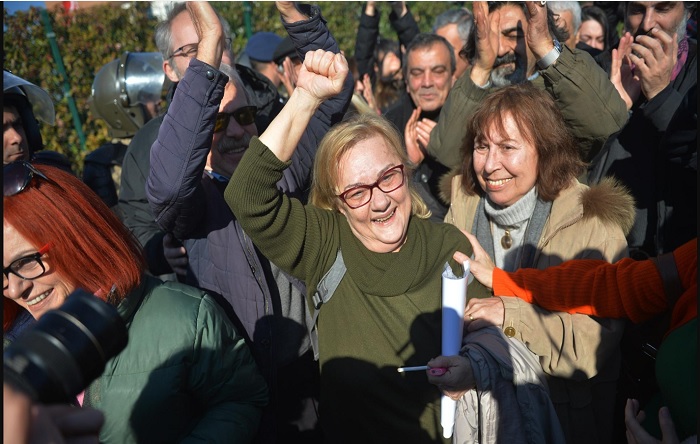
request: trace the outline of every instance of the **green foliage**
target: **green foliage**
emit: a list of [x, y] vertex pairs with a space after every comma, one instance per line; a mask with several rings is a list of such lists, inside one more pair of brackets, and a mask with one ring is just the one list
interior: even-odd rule
[[[126, 9], [113, 4], [106, 4], [86, 10], [78, 10], [70, 17], [65, 15], [60, 8], [54, 13], [49, 13], [50, 22], [67, 76], [65, 91], [63, 77], [53, 56], [46, 29], [39, 10], [35, 8], [10, 15], [4, 10], [4, 68], [42, 87], [52, 95], [56, 111], [56, 122], [54, 126], [41, 124], [42, 137], [47, 148], [67, 155], [73, 163], [76, 171], [80, 172], [85, 154], [110, 140], [105, 123], [94, 117], [89, 108], [88, 101], [94, 76], [103, 65], [120, 56], [124, 51], [141, 52], [156, 51], [152, 36], [156, 21], [149, 13], [150, 6], [149, 2], [132, 2]], [[73, 96], [86, 140], [86, 151], [82, 149], [68, 104], [68, 96]]]
[[[250, 8], [252, 27], [251, 32], [270, 31], [285, 37], [286, 33], [280, 21], [274, 2], [265, 1], [243, 2], [211, 2], [216, 10], [229, 21], [234, 36], [233, 47], [235, 54], [239, 54], [243, 51], [247, 38], [244, 18], [246, 5]], [[319, 6], [323, 16], [338, 42], [340, 47], [348, 57], [353, 56], [358, 24], [365, 2], [355, 1], [324, 1], [312, 3]], [[433, 23], [436, 16], [448, 9], [466, 6], [471, 8], [471, 2], [406, 2], [409, 8], [422, 32], [431, 32]], [[396, 34], [390, 24], [389, 15], [391, 8], [387, 2], [378, 2], [377, 7], [381, 15], [380, 26], [380, 34], [388, 38], [397, 39]]]
[[[122, 4], [108, 3], [88, 9], [79, 9], [70, 16], [65, 15], [61, 8], [48, 14], [67, 75], [68, 93], [64, 92], [64, 82], [57, 64], [53, 57], [47, 33], [39, 9], [35, 8], [10, 15], [4, 9], [4, 68], [40, 86], [52, 94], [56, 110], [56, 122], [54, 126], [41, 124], [42, 137], [47, 148], [66, 154], [73, 162], [76, 171], [81, 171], [84, 155], [109, 140], [106, 124], [92, 115], [88, 105], [94, 75], [103, 65], [120, 56], [124, 51], [137, 52], [157, 52], [153, 39], [153, 33], [157, 20], [150, 15], [150, 2], [135, 1]], [[250, 11], [251, 32], [272, 31], [285, 36], [274, 2], [256, 1], [252, 2], [212, 2], [213, 6], [229, 21], [234, 35], [233, 49], [237, 55], [243, 51], [247, 37], [244, 17], [246, 8]], [[364, 2], [317, 2], [329, 27], [348, 57], [353, 56], [358, 23]], [[422, 32], [430, 32], [435, 17], [445, 10], [464, 5], [471, 6], [471, 2], [407, 2]], [[68, 104], [68, 94], [74, 98], [86, 140], [86, 150], [82, 149]], [[388, 3], [380, 3], [378, 8], [381, 15], [380, 32], [384, 37], [397, 38], [388, 20], [390, 9]]]

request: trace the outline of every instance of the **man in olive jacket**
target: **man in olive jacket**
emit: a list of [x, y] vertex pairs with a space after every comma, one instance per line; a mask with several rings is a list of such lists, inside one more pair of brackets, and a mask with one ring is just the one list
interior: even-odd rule
[[[456, 82], [444, 106], [437, 126], [431, 134], [427, 152], [445, 165], [454, 168], [461, 164], [461, 149], [469, 117], [482, 100], [495, 88], [509, 84], [530, 81], [549, 92], [553, 97], [578, 143], [582, 159], [588, 161], [600, 150], [610, 135], [620, 130], [627, 121], [627, 111], [624, 103], [605, 73], [586, 52], [570, 49], [558, 42], [566, 39], [566, 31], [557, 28], [550, 11], [536, 2], [527, 2], [528, 12], [520, 3], [490, 2], [490, 11], [483, 2], [474, 2], [475, 28], [467, 45], [467, 55], [473, 63], [471, 69]], [[500, 39], [500, 43], [492, 47], [490, 39]], [[501, 19], [497, 22], [493, 19], [496, 9]], [[423, 158], [419, 155], [411, 160], [420, 162]]]

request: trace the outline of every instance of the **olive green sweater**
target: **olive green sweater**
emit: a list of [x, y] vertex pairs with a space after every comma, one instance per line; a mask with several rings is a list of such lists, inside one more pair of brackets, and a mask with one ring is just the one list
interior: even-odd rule
[[[396, 367], [404, 365], [423, 365], [441, 352], [441, 276], [445, 263], [449, 262], [459, 276], [463, 273], [451, 257], [456, 250], [471, 254], [471, 247], [463, 234], [453, 226], [433, 223], [413, 217], [409, 224], [406, 242], [397, 253], [375, 253], [367, 250], [351, 231], [346, 219], [342, 214], [302, 204], [281, 194], [275, 186], [287, 164], [279, 160], [255, 137], [225, 191], [226, 201], [245, 230], [265, 256], [281, 268], [307, 282], [307, 295], [313, 295], [319, 281], [335, 260], [338, 249], [342, 250], [347, 271], [331, 300], [322, 307], [318, 323], [321, 373], [321, 418], [327, 442], [441, 442], [439, 390], [428, 382], [424, 373], [397, 374]], [[468, 288], [468, 297], [487, 297], [490, 293], [475, 281]]]

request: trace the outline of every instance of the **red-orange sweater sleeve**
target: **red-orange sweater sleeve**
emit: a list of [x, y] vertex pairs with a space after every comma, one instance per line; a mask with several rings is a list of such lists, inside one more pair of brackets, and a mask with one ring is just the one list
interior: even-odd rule
[[[494, 294], [498, 296], [515, 296], [549, 310], [616, 318], [628, 318], [636, 323], [649, 319], [655, 315], [663, 312], [668, 305], [662, 281], [655, 265], [652, 261], [637, 261], [627, 258], [611, 264], [601, 260], [572, 260], [555, 267], [550, 267], [544, 270], [530, 269], [521, 269], [513, 273], [508, 273], [494, 268], [493, 279]], [[673, 325], [679, 323], [680, 308], [686, 303], [691, 311], [693, 303], [687, 295], [693, 288], [697, 289], [697, 238], [678, 248], [674, 254], [684, 294], [674, 313]], [[697, 300], [693, 308], [697, 317]]]

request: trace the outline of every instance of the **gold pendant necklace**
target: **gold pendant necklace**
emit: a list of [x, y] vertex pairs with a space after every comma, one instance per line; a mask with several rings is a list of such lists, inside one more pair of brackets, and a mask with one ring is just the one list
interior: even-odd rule
[[510, 232], [511, 227], [507, 227], [505, 230], [505, 233], [501, 239], [501, 244], [503, 248], [503, 249], [507, 250], [512, 247], [513, 241], [513, 240], [511, 236], [509, 230]]

